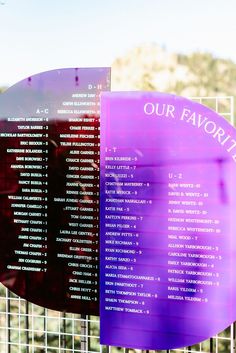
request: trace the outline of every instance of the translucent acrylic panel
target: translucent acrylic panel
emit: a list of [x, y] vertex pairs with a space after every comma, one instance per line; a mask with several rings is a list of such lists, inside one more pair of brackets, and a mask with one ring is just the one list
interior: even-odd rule
[[[100, 129], [99, 125], [100, 111], [100, 90], [110, 90], [110, 70], [106, 68], [89, 68], [87, 69], [66, 69], [49, 71], [32, 76], [16, 84], [0, 96], [0, 196], [1, 200], [0, 219], [1, 232], [0, 247], [0, 281], [14, 293], [36, 304], [55, 310], [89, 314], [98, 314], [98, 251], [99, 163]], [[19, 310], [12, 299], [12, 311]], [[36, 341], [41, 340], [39, 333]]]

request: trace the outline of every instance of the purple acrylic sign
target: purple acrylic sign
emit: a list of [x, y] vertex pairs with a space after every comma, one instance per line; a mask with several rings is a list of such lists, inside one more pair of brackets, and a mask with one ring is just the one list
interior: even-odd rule
[[0, 96], [0, 195], [1, 199], [0, 218], [0, 281], [16, 294], [36, 304], [52, 309], [77, 313], [98, 315], [99, 310], [98, 299], [98, 279], [99, 251], [98, 241], [99, 213], [99, 165], [100, 133], [99, 122], [101, 90], [109, 90], [110, 80], [110, 68], [73, 68], [49, 71], [35, 75], [16, 84]]
[[102, 93], [101, 138], [101, 249], [101, 286], [100, 291], [101, 339], [102, 344], [145, 349], [170, 349], [191, 345], [208, 338], [224, 329], [235, 320], [236, 269], [236, 224], [235, 219], [236, 197], [236, 131], [226, 120], [206, 107], [183, 98], [166, 94], [138, 92], [134, 93]]

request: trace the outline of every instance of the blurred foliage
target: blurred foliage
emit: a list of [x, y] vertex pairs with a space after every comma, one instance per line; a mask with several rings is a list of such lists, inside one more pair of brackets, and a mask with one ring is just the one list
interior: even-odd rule
[[7, 88], [8, 87], [0, 87], [0, 93], [3, 93]]
[[189, 55], [168, 52], [163, 48], [153, 43], [134, 48], [122, 57], [115, 60], [112, 66], [112, 90], [137, 90], [166, 92], [189, 97], [222, 96], [236, 96], [236, 64], [230, 60], [215, 57], [211, 53], [199, 52], [195, 52]]

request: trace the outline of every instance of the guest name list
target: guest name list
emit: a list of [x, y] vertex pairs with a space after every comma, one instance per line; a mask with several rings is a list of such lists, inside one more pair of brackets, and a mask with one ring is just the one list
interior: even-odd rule
[[[234, 158], [220, 146], [218, 140], [184, 121], [185, 116], [180, 114], [186, 106], [173, 102], [173, 98], [151, 95], [149, 100], [157, 99], [159, 106], [155, 116], [151, 117], [144, 109], [147, 98], [140, 93], [132, 94], [107, 93], [102, 96], [102, 128], [106, 134], [102, 136], [101, 175], [101, 343], [145, 349], [166, 349], [184, 346], [185, 342], [179, 343], [177, 337], [183, 329], [177, 322], [181, 318], [187, 322], [186, 328], [191, 320], [204, 320], [209, 314], [209, 308], [222, 310], [227, 305], [224, 301], [226, 294], [221, 296], [221, 288], [228, 286], [225, 276], [226, 252], [230, 251], [224, 237], [228, 229], [227, 210], [229, 206], [228, 191], [232, 183], [221, 170], [228, 170], [228, 164], [235, 168]], [[192, 333], [198, 343], [198, 338], [204, 336], [204, 332], [200, 328]], [[173, 114], [174, 110], [177, 117], [182, 117], [178, 121]], [[172, 108], [167, 109], [169, 101]], [[183, 333], [189, 336], [189, 330]]]
[[[11, 256], [5, 265], [5, 271], [32, 279], [26, 294], [27, 299], [47, 307], [71, 311], [98, 314], [98, 310], [99, 220], [99, 186], [100, 130], [100, 91], [109, 89], [109, 69], [80, 69], [77, 73], [74, 69], [60, 72], [60, 81], [57, 70], [54, 74], [56, 81], [61, 87], [63, 93], [58, 96], [52, 94], [53, 101], [38, 102], [34, 107], [33, 115], [29, 116], [27, 111], [17, 116], [8, 116], [4, 122], [0, 134], [1, 140], [5, 139], [4, 163], [9, 172], [5, 175], [12, 180], [11, 190], [6, 192], [5, 209], [10, 215], [14, 236], [13, 249], [10, 249]], [[42, 73], [40, 78], [36, 76], [30, 80], [31, 90], [35, 89], [36, 81], [42, 79]], [[48, 83], [53, 78], [46, 73], [43, 77], [46, 91]], [[35, 297], [37, 291], [43, 289], [44, 295]], [[12, 288], [17, 292], [18, 288]]]

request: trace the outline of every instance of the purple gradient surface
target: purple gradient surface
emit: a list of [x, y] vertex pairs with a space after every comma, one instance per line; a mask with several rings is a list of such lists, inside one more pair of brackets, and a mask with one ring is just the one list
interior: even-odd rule
[[37, 74], [16, 84], [0, 96], [0, 195], [1, 199], [0, 218], [1, 233], [0, 242], [0, 281], [13, 292], [31, 302], [50, 309], [77, 313], [99, 315], [98, 296], [98, 277], [99, 255], [98, 239], [99, 215], [99, 197], [100, 95], [101, 90], [109, 90], [110, 82], [110, 70], [106, 68], [82, 68], [80, 69], [61, 69]]
[[101, 344], [143, 349], [170, 349], [191, 345], [204, 340], [223, 330], [233, 322], [236, 316], [234, 303], [236, 292], [235, 268], [236, 256], [236, 226], [235, 217], [236, 195], [236, 131], [226, 120], [208, 108], [181, 97], [166, 94], [138, 92], [114, 93], [102, 93], [101, 132], [101, 147], [100, 256], [100, 294]]

